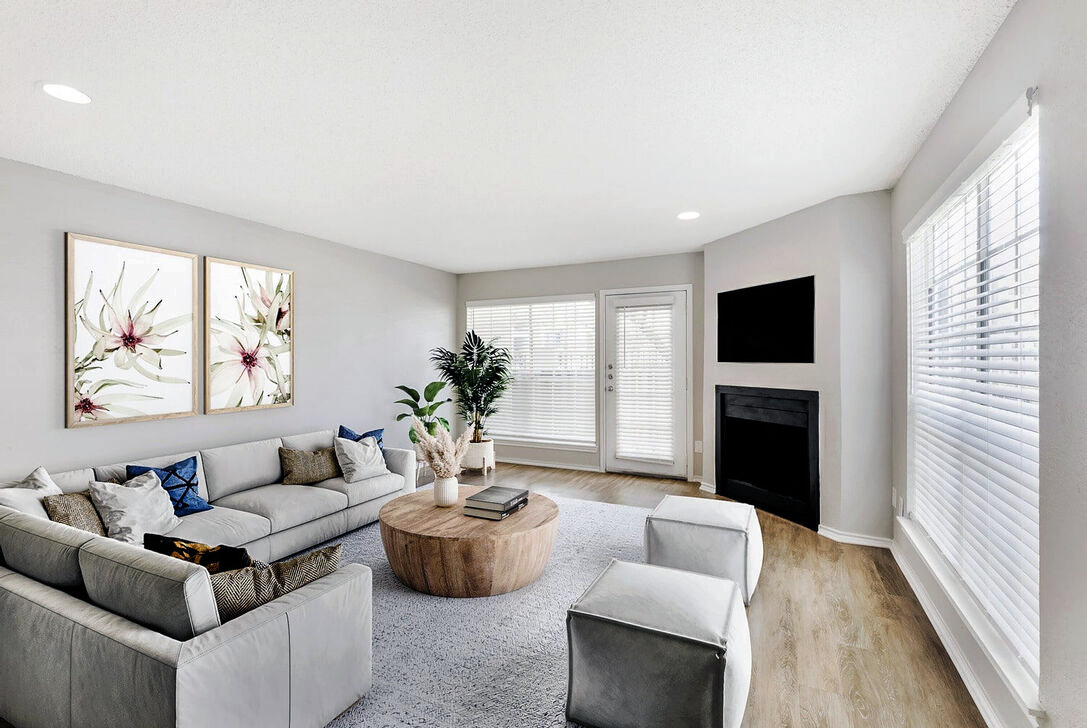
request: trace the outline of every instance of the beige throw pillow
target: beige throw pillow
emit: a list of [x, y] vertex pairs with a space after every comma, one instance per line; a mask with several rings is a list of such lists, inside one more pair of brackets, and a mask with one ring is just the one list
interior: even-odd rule
[[181, 524], [181, 519], [175, 516], [172, 502], [167, 491], [162, 487], [160, 479], [154, 471], [149, 471], [121, 484], [93, 481], [89, 485], [90, 497], [106, 529], [106, 535], [117, 540], [142, 546], [145, 532], [166, 534]]

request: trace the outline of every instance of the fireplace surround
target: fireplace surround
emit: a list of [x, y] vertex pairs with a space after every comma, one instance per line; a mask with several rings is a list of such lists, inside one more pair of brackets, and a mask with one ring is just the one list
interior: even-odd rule
[[819, 468], [818, 391], [716, 385], [715, 458], [716, 493], [752, 505], [814, 530], [819, 526]]

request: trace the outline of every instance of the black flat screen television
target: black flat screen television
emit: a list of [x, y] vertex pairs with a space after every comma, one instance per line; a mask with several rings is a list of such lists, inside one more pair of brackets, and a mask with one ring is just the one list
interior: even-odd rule
[[814, 340], [815, 284], [814, 275], [795, 279], [718, 293], [717, 303], [718, 319], [718, 362], [814, 363]]

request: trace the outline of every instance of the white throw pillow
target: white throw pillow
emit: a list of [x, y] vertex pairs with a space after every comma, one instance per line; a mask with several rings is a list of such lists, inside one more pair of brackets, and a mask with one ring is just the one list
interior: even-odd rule
[[336, 456], [346, 482], [354, 483], [364, 479], [375, 477], [389, 472], [386, 465], [383, 455], [375, 437], [367, 437], [358, 441], [337, 437], [334, 443]]
[[62, 491], [51, 478], [43, 466], [39, 466], [29, 475], [21, 481], [0, 485], [0, 504], [13, 509], [48, 520], [48, 515], [41, 504], [44, 497], [54, 495], [61, 495]]
[[149, 532], [165, 534], [181, 524], [181, 519], [175, 516], [172, 502], [156, 473], [149, 471], [122, 484], [94, 481], [89, 483], [90, 497], [103, 522], [109, 537], [142, 546], [144, 533]]

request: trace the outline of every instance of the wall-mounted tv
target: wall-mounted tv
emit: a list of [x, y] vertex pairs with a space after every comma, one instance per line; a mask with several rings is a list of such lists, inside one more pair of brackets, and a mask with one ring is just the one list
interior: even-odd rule
[[718, 293], [717, 305], [718, 317], [718, 362], [730, 362], [814, 363], [815, 313], [815, 276], [800, 278]]

